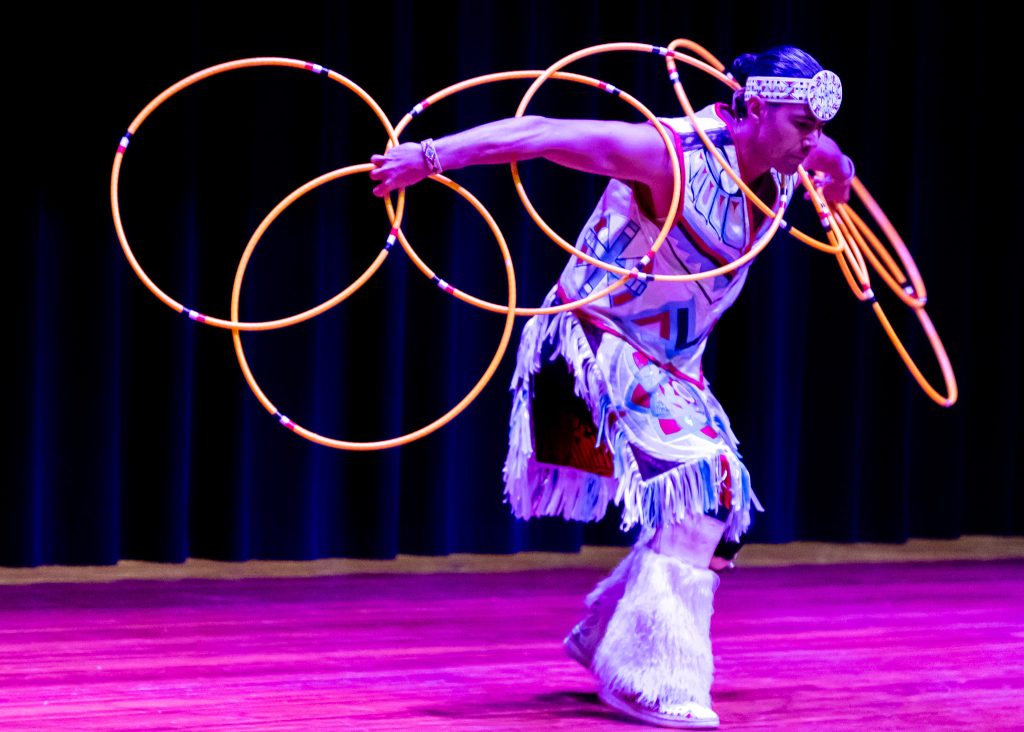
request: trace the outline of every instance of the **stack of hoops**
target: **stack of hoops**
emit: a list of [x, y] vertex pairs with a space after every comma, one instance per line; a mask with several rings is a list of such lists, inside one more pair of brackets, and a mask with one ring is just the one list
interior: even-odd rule
[[[110, 196], [115, 230], [129, 264], [147, 288], [165, 305], [199, 323], [231, 331], [242, 375], [262, 406], [289, 430], [313, 442], [337, 449], [368, 451], [404, 445], [438, 430], [460, 414], [486, 386], [506, 353], [516, 317], [572, 310], [602, 298], [634, 279], [679, 282], [718, 277], [745, 264], [761, 253], [780, 228], [812, 248], [834, 255], [854, 295], [871, 306], [904, 363], [926, 394], [942, 407], [954, 404], [957, 398], [956, 379], [942, 343], [925, 310], [927, 290], [902, 239], [862, 183], [854, 176], [851, 188], [868, 211], [896, 256], [848, 203], [832, 207], [823, 198], [820, 179], [814, 179], [801, 167], [798, 172], [822, 223], [828, 241], [816, 240], [785, 222], [786, 200], [774, 211], [753, 193], [702, 130], [681, 83], [677, 61], [707, 73], [736, 91], [741, 86], [712, 54], [691, 40], [677, 39], [664, 48], [640, 43], [611, 43], [586, 48], [565, 57], [543, 71], [511, 71], [475, 77], [446, 88], [421, 101], [394, 127], [374, 99], [350, 79], [319, 65], [287, 58], [260, 57], [237, 60], [206, 68], [181, 80], [153, 99], [133, 120], [116, 150], [111, 177]], [[367, 269], [341, 292], [309, 310], [272, 321], [248, 322], [238, 320], [240, 294], [248, 262], [262, 236], [279, 215], [302, 196], [331, 181], [374, 170], [373, 164], [357, 164], [334, 170], [305, 183], [280, 201], [257, 226], [240, 258], [233, 283], [229, 317], [225, 319], [196, 312], [169, 296], [146, 274], [131, 249], [121, 219], [119, 203], [120, 170], [129, 144], [144, 121], [168, 99], [198, 82], [229, 71], [260, 66], [288, 67], [323, 75], [354, 93], [370, 107], [389, 135], [388, 149], [396, 144], [412, 120], [437, 103], [467, 89], [506, 80], [533, 79], [514, 116], [523, 116], [540, 86], [551, 78], [581, 84], [616, 96], [640, 112], [655, 127], [665, 144], [673, 169], [673, 200], [664, 224], [644, 258], [632, 269], [617, 267], [578, 250], [545, 222], [529, 200], [515, 163], [511, 165], [515, 186], [527, 213], [550, 239], [570, 254], [619, 277], [614, 282], [583, 299], [545, 308], [517, 306], [513, 262], [501, 231], [483, 204], [464, 188], [441, 173], [429, 177], [460, 195], [483, 217], [494, 236], [504, 262], [508, 290], [507, 303], [492, 303], [464, 292], [439, 277], [416, 252], [401, 229], [406, 190], [398, 190], [396, 201], [384, 199], [391, 226], [382, 248]], [[347, 299], [377, 272], [397, 241], [419, 270], [444, 291], [469, 304], [506, 316], [499, 346], [482, 376], [458, 403], [438, 419], [404, 435], [378, 441], [356, 442], [328, 437], [309, 430], [283, 414], [261, 389], [247, 362], [241, 339], [242, 331], [266, 331], [296, 325], [325, 312]], [[772, 220], [768, 229], [746, 254], [723, 266], [697, 274], [653, 275], [643, 271], [669, 235], [681, 202], [682, 185], [675, 146], [663, 125], [647, 107], [624, 91], [602, 81], [561, 70], [581, 58], [612, 52], [633, 52], [663, 56], [679, 103], [706, 147], [749, 200]], [[945, 396], [930, 385], [899, 339], [872, 291], [869, 269], [873, 269], [904, 304], [913, 309], [927, 335], [945, 381]]]

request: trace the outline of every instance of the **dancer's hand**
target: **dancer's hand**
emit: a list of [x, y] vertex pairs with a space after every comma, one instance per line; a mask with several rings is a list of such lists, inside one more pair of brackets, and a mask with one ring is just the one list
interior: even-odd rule
[[827, 202], [831, 205], [841, 203], [846, 203], [850, 200], [851, 186], [853, 175], [851, 174], [849, 178], [839, 180], [829, 177], [822, 188], [823, 193]]
[[830, 204], [847, 203], [850, 198], [851, 186], [855, 173], [855, 168], [851, 159], [842, 152], [834, 140], [823, 134], [819, 138], [817, 146], [808, 156], [804, 162], [805, 167], [816, 170], [824, 176], [822, 187], [826, 201]]
[[393, 147], [383, 155], [373, 155], [370, 162], [378, 167], [368, 173], [371, 179], [381, 181], [373, 189], [373, 194], [382, 198], [394, 190], [412, 185], [429, 176], [429, 171], [420, 143], [409, 142]]

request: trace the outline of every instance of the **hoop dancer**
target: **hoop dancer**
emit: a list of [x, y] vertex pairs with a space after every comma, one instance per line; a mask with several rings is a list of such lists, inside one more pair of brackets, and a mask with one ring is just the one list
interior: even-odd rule
[[[710, 705], [713, 665], [710, 638], [711, 601], [720, 579], [714, 570], [728, 565], [754, 510], [760, 510], [727, 417], [703, 373], [700, 360], [713, 327], [740, 293], [750, 264], [722, 276], [691, 282], [658, 282], [656, 277], [708, 271], [743, 256], [772, 220], [750, 205], [683, 117], [660, 120], [671, 130], [683, 181], [681, 211], [663, 247], [644, 269], [654, 280], [635, 278], [618, 291], [578, 309], [530, 318], [523, 330], [514, 378], [509, 451], [504, 468], [506, 497], [520, 518], [552, 514], [579, 521], [600, 520], [611, 500], [621, 507], [623, 528], [643, 527], [632, 551], [587, 597], [587, 614], [565, 638], [566, 651], [598, 677], [601, 700], [631, 717], [669, 727], [716, 727], [720, 721]], [[372, 159], [378, 197], [414, 184], [432, 174], [479, 164], [504, 164], [538, 157], [578, 170], [612, 178], [577, 240], [577, 248], [609, 264], [630, 268], [647, 252], [673, 202], [673, 171], [665, 143], [652, 124], [523, 116], [495, 121], [438, 139], [398, 145]], [[854, 173], [852, 161], [821, 130], [840, 108], [840, 80], [801, 49], [786, 46], [736, 59], [731, 72], [744, 87], [731, 100], [698, 111], [699, 124], [744, 182], [776, 210], [792, 199], [799, 164], [829, 177], [824, 193], [830, 202], [847, 202]], [[615, 275], [573, 257], [545, 301], [545, 305], [581, 300]]]

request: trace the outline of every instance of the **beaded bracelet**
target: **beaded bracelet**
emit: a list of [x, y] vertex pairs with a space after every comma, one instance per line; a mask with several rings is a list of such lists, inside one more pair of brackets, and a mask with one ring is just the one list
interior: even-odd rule
[[427, 167], [431, 174], [438, 174], [442, 173], [443, 169], [438, 156], [433, 140], [429, 138], [421, 141], [421, 147]]

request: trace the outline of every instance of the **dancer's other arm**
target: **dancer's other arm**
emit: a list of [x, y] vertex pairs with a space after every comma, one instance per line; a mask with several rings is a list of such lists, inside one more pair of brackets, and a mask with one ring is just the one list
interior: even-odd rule
[[823, 188], [823, 192], [827, 201], [831, 203], [845, 203], [849, 201], [852, 180], [855, 174], [855, 169], [852, 160], [842, 152], [836, 142], [822, 133], [817, 144], [804, 161], [805, 168], [822, 172], [828, 175], [830, 180]]

